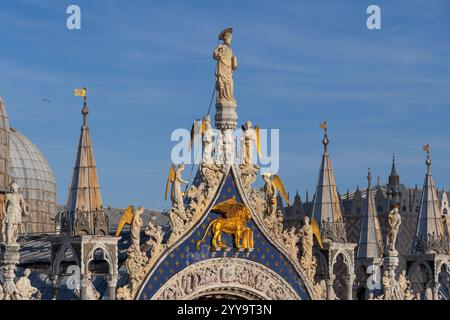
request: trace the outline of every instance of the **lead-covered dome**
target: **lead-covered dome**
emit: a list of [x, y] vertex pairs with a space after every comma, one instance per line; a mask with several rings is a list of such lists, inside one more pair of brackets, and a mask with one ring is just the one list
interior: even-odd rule
[[29, 213], [28, 217], [24, 217], [24, 222], [21, 227], [21, 233], [55, 233], [56, 201], [56, 185], [54, 176], [47, 160], [37, 146], [17, 130], [10, 128], [9, 142], [10, 144], [10, 179], [17, 183], [27, 203]]

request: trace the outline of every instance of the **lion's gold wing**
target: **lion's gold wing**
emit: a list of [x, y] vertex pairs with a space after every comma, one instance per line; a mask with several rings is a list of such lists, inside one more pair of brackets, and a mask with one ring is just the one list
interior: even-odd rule
[[257, 152], [259, 159], [262, 159], [261, 150], [261, 143], [260, 134], [260, 130], [259, 126], [255, 126], [254, 128], [256, 137], [256, 146]]
[[168, 178], [166, 183], [165, 194], [165, 201], [167, 201], [167, 199], [169, 188], [171, 183], [174, 182], [175, 176], [175, 167], [173, 163], [170, 168]]
[[118, 224], [115, 236], [118, 237], [120, 234], [125, 224], [129, 225], [132, 224], [133, 220], [133, 214], [134, 208], [131, 204], [129, 207], [124, 210]]
[[281, 179], [278, 175], [273, 175], [273, 176], [272, 180], [275, 185], [277, 189], [281, 194], [287, 205], [288, 206], [290, 206], [290, 202], [289, 197], [286, 191], [283, 183]]
[[211, 210], [212, 211], [219, 213], [223, 215], [227, 218], [232, 217], [236, 215], [238, 211], [245, 207], [245, 205], [241, 203], [238, 203], [235, 197], [232, 198], [224, 201], [214, 206]]
[[315, 218], [312, 218], [311, 221], [311, 226], [314, 236], [315, 236], [318, 243], [321, 249], [322, 247], [323, 249], [323, 245], [320, 230], [319, 226]]

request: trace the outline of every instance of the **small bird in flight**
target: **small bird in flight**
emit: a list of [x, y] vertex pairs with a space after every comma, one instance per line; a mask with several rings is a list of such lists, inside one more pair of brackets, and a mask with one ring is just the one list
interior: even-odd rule
[[49, 99], [43, 98], [42, 99], [43, 101], [49, 103], [51, 102]]

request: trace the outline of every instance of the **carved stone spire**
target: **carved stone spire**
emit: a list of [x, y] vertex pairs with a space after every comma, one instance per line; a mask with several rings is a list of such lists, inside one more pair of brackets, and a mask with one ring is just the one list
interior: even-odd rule
[[363, 208], [363, 216], [361, 226], [357, 258], [381, 258], [383, 254], [382, 237], [381, 230], [376, 208], [374, 195], [371, 184], [371, 173], [369, 167], [368, 176], [368, 185], [366, 197]]
[[333, 171], [330, 156], [328, 152], [328, 148], [329, 140], [327, 135], [326, 124], [325, 125], [325, 129], [321, 123], [321, 126], [324, 130], [324, 137], [322, 142], [324, 146], [324, 152], [322, 158], [316, 190], [314, 198], [312, 217], [316, 219], [320, 227], [323, 228], [323, 222], [335, 222], [342, 221], [342, 209], [337, 190]]
[[107, 226], [108, 223], [107, 218], [103, 210], [103, 206], [99, 183], [94, 156], [92, 143], [87, 124], [87, 119], [89, 112], [86, 95], [82, 110], [83, 120], [76, 159], [74, 166], [66, 207], [66, 217], [67, 215], [71, 234], [74, 235], [91, 234], [89, 235], [100, 234], [106, 235], [108, 233]]
[[[444, 231], [444, 226], [439, 204], [438, 194], [431, 173], [431, 161], [429, 144], [424, 146], [424, 150], [427, 154], [426, 164], [427, 168], [425, 179], [422, 192], [419, 216], [417, 221], [416, 230], [413, 247], [413, 253], [421, 253], [440, 252], [444, 250], [448, 250], [448, 238]], [[440, 239], [444, 238], [444, 242]]]
[[391, 209], [395, 206], [400, 204], [401, 187], [400, 182], [400, 178], [398, 174], [396, 169], [395, 158], [395, 154], [393, 154], [391, 172], [388, 179], [387, 193]]

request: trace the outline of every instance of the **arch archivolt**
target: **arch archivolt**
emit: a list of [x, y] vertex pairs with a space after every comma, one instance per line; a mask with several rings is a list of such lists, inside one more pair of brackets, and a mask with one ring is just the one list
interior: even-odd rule
[[299, 300], [300, 298], [293, 288], [282, 278], [276, 273], [270, 269], [254, 261], [238, 258], [229, 258], [214, 258], [198, 262], [187, 267], [175, 275], [164, 284], [154, 295], [151, 299], [158, 300], [188, 300], [200, 298], [211, 294], [226, 295], [238, 297], [245, 299], [282, 300]]
[[59, 275], [60, 273], [61, 263], [66, 260], [65, 259], [65, 255], [67, 251], [70, 251], [74, 259], [77, 266], [81, 265], [79, 257], [76, 250], [75, 249], [71, 244], [67, 243], [64, 243], [58, 250], [56, 254], [52, 268], [53, 268], [52, 271], [54, 275]]

